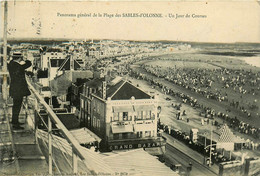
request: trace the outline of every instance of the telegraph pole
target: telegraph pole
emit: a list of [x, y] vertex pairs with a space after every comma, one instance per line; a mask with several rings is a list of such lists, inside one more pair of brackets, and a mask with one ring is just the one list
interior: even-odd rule
[[8, 4], [7, 0], [5, 0], [4, 3], [4, 22], [3, 39], [3, 66], [2, 70], [3, 74], [3, 79], [2, 92], [4, 101], [7, 101], [7, 96], [8, 98], [7, 93], [8, 93], [7, 88], [7, 73], [8, 75], [7, 70], [7, 22], [8, 8]]

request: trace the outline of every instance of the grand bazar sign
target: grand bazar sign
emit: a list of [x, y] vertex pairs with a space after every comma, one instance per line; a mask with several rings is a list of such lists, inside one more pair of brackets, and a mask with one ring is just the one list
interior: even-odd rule
[[127, 149], [142, 148], [147, 148], [156, 147], [160, 147], [161, 145], [161, 143], [159, 142], [150, 142], [152, 143], [135, 144], [131, 144], [115, 145], [109, 145], [109, 148], [112, 150], [120, 150]]

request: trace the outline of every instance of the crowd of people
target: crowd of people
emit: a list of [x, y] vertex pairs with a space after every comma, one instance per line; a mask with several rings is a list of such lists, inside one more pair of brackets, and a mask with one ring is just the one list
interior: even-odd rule
[[[260, 95], [260, 72], [256, 73], [244, 70], [236, 70], [220, 68], [212, 69], [202, 68], [204, 69], [196, 68], [184, 68], [166, 67], [156, 66], [145, 64], [142, 67], [145, 71], [152, 74], [157, 77], [166, 79], [168, 81], [202, 95], [210, 99], [214, 99], [220, 102], [228, 102], [230, 106], [239, 110], [245, 114], [245, 116], [250, 117], [253, 115], [259, 118], [259, 113], [255, 113], [259, 108], [257, 100], [254, 96]], [[240, 103], [246, 97], [252, 96], [252, 98], [246, 102]], [[241, 95], [234, 97], [234, 93]]]
[[[230, 117], [227, 112], [226, 110], [223, 112], [217, 112], [211, 107], [209, 107], [199, 103], [198, 100], [193, 97], [182, 92], [175, 91], [175, 90], [165, 86], [164, 84], [159, 81], [154, 80], [151, 76], [137, 72], [136, 70], [132, 69], [130, 72], [131, 76], [136, 77], [134, 78], [145, 80], [149, 82], [152, 86], [156, 86], [160, 88], [162, 92], [166, 93], [165, 94], [177, 97], [181, 99], [183, 103], [189, 104], [191, 106], [195, 108], [200, 108], [201, 110], [201, 115], [202, 115], [207, 118], [213, 118], [218, 117], [222, 119], [227, 122], [229, 126], [235, 130], [240, 132], [251, 136], [259, 140], [260, 136], [260, 128], [257, 128], [252, 125], [239, 120], [237, 117]], [[215, 125], [217, 125], [217, 121], [215, 121]]]

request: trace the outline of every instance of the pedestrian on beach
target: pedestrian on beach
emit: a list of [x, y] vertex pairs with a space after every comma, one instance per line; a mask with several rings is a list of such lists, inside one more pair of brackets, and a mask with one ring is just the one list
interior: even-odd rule
[[18, 52], [14, 52], [12, 56], [12, 60], [8, 63], [8, 70], [10, 75], [11, 81], [10, 85], [9, 94], [13, 99], [12, 118], [12, 123], [13, 129], [25, 129], [19, 125], [23, 124], [19, 122], [19, 115], [21, 108], [24, 96], [28, 96], [31, 94], [28, 88], [28, 87], [25, 76], [25, 70], [31, 66], [31, 61], [27, 60], [23, 61], [23, 58], [22, 53]]

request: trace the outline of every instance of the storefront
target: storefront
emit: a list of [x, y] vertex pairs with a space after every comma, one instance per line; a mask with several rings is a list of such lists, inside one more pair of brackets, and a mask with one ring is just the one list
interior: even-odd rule
[[165, 146], [166, 142], [166, 141], [161, 138], [157, 138], [157, 139], [138, 140], [128, 141], [122, 141], [124, 142], [117, 141], [109, 142], [108, 145], [109, 149], [112, 150], [125, 150], [130, 149], [143, 148], [147, 148], [160, 147]]

